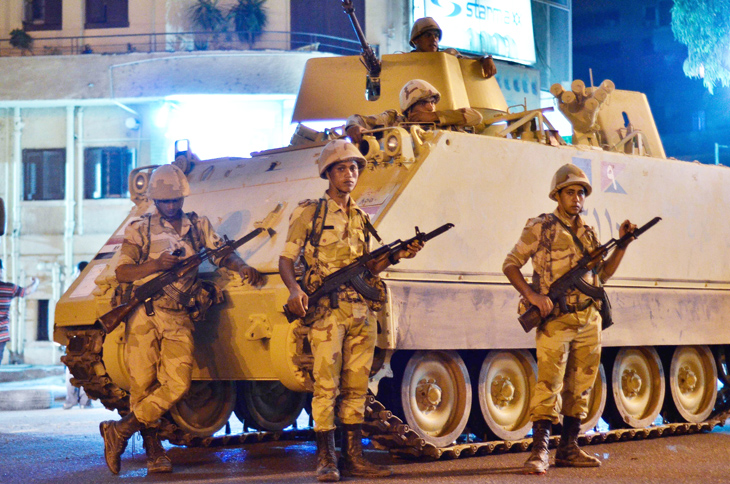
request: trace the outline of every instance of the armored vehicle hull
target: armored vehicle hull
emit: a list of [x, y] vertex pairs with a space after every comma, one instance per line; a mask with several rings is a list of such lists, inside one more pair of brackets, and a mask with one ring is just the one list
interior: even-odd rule
[[[555, 135], [539, 110], [507, 114], [495, 80], [479, 79], [465, 60], [444, 54], [406, 54], [383, 59], [383, 96], [377, 105], [348, 101], [347, 114], [319, 104], [336, 102], [338, 91], [317, 101], [316, 111], [301, 98], [309, 90], [325, 92], [330, 79], [322, 73], [324, 62], [334, 71], [350, 65], [349, 76], [358, 58], [316, 59], [305, 76], [295, 117], [307, 119], [377, 112], [410, 77], [415, 64], [440, 91], [446, 107], [476, 106], [488, 117], [481, 134], [415, 127], [388, 128], [361, 147], [369, 162], [353, 195], [386, 242], [412, 236], [415, 225], [426, 231], [450, 221], [456, 228], [429, 242], [418, 256], [384, 272], [388, 300], [379, 315], [379, 334], [370, 390], [426, 443], [444, 448], [468, 431], [486, 439], [520, 440], [530, 432], [529, 398], [535, 384], [534, 334], [526, 334], [517, 322], [518, 295], [501, 272], [502, 263], [529, 218], [556, 208], [547, 195], [552, 174], [565, 163], [575, 163], [587, 173], [594, 188], [583, 215], [604, 242], [618, 235], [618, 226], [626, 217], [639, 225], [658, 215], [664, 220], [633, 245], [607, 288], [617, 322], [603, 333], [603, 363], [583, 429], [595, 428], [602, 416], [611, 428], [647, 428], [661, 415], [668, 422], [700, 423], [709, 419], [716, 405], [718, 377], [725, 381], [724, 350], [730, 339], [725, 320], [730, 308], [730, 227], [718, 223], [720, 207], [730, 204], [730, 170], [645, 155], [649, 146], [661, 157], [650, 112], [635, 130], [645, 130], [651, 143], [623, 143], [607, 150], [592, 145], [570, 146]], [[250, 287], [228, 270], [202, 266], [201, 274], [224, 288], [227, 301], [211, 309], [205, 322], [197, 324], [193, 390], [171, 413], [179, 435], [207, 437], [224, 425], [233, 410], [255, 428], [278, 431], [292, 423], [305, 405], [309, 385], [305, 327], [287, 321], [282, 310], [289, 293], [278, 274], [278, 259], [285, 242], [289, 216], [300, 200], [320, 198], [327, 186], [317, 173], [316, 162], [326, 140], [320, 139], [243, 158], [222, 158], [184, 166], [192, 191], [184, 209], [208, 216], [217, 231], [233, 239], [243, 236], [265, 219], [273, 222], [274, 234], [262, 234], [238, 250], [244, 259], [268, 277], [263, 288]], [[96, 319], [111, 308], [115, 262], [125, 225], [152, 208], [145, 195], [148, 171], [137, 169], [129, 180], [137, 206], [57, 305], [55, 340], [69, 347], [66, 359], [78, 383], [109, 406], [126, 412], [129, 380], [123, 359], [124, 324], [104, 338]], [[617, 100], [609, 110], [630, 111]], [[618, 100], [637, 94], [616, 91]]]

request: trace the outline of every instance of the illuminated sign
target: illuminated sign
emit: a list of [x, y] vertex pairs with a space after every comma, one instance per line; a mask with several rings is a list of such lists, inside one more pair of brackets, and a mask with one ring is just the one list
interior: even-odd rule
[[461, 51], [482, 54], [491, 54], [496, 57], [528, 65], [536, 63], [530, 0], [413, 0], [413, 20], [423, 17], [433, 17], [441, 27], [443, 35], [439, 46], [454, 48]]

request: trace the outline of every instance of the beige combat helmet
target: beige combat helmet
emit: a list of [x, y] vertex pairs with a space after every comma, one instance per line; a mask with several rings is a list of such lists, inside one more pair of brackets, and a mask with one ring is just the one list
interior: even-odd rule
[[185, 197], [190, 195], [190, 188], [186, 177], [182, 171], [176, 166], [167, 164], [161, 166], [154, 170], [150, 178], [148, 192], [148, 196], [154, 200], [171, 200]]
[[442, 37], [442, 31], [440, 27], [436, 21], [431, 17], [425, 17], [418, 19], [414, 24], [410, 36], [410, 45], [415, 47], [415, 40], [421, 35], [428, 31], [433, 30], [437, 31], [439, 40], [440, 41]]
[[329, 142], [323, 149], [318, 161], [319, 174], [322, 179], [327, 179], [326, 170], [332, 165], [339, 162], [352, 160], [358, 164], [359, 171], [366, 167], [366, 160], [359, 150], [353, 144], [341, 139], [337, 139]]
[[561, 189], [571, 185], [577, 184], [583, 186], [586, 192], [586, 196], [590, 195], [592, 191], [592, 187], [590, 181], [584, 172], [579, 168], [572, 164], [565, 164], [556, 171], [551, 183], [551, 190], [549, 194], [550, 199], [557, 201], [557, 194]]
[[438, 103], [441, 97], [439, 92], [432, 84], [420, 79], [415, 79], [407, 82], [402, 88], [399, 95], [401, 111], [404, 113], [418, 101], [432, 97], [436, 97], [436, 103]]

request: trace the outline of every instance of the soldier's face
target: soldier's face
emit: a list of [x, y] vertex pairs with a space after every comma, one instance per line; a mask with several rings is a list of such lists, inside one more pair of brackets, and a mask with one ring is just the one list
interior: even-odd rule
[[576, 185], [569, 185], [558, 192], [557, 196], [559, 207], [566, 213], [571, 216], [576, 216], [580, 214], [583, 208], [586, 194], [585, 189], [582, 185]]
[[179, 199], [159, 200], [155, 200], [155, 204], [158, 210], [162, 216], [166, 219], [175, 219], [181, 217], [184, 198], [177, 198]]
[[431, 112], [435, 112], [436, 108], [436, 96], [431, 96], [431, 97], [417, 101], [411, 108], [409, 111], [409, 114], [414, 113]]
[[430, 30], [425, 32], [415, 39], [414, 38], [415, 50], [418, 52], [438, 52], [439, 44], [439, 35], [438, 31], [434, 30]]
[[349, 193], [353, 190], [357, 183], [359, 172], [358, 164], [354, 161], [350, 160], [341, 161], [333, 165], [328, 171], [328, 177], [330, 182], [330, 186], [342, 192]]

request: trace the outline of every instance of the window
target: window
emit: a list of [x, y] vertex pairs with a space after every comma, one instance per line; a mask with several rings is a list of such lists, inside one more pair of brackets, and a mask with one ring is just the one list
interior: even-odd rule
[[62, 30], [62, 0], [27, 0], [24, 5], [24, 17], [23, 26], [26, 31], [53, 30]]
[[99, 148], [86, 148], [84, 154], [84, 199], [122, 198], [128, 196], [128, 177], [135, 164], [135, 152], [125, 147], [103, 147]]
[[64, 200], [65, 190], [65, 149], [59, 149], [41, 150], [37, 149], [24, 149], [23, 157], [24, 201], [49, 200]]
[[86, 17], [85, 28], [91, 29], [98, 28], [122, 28], [129, 27], [128, 12], [128, 0], [86, 0]]

